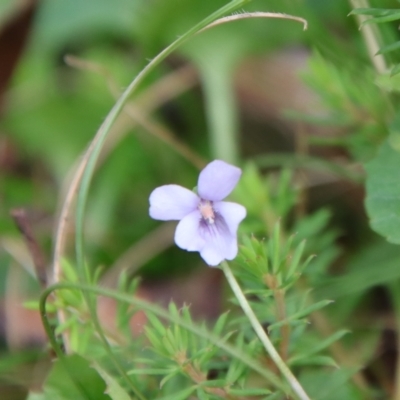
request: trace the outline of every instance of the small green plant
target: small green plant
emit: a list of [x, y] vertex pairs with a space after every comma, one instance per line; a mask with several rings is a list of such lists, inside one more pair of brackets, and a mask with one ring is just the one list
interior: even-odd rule
[[[217, 6], [208, 2], [179, 0], [157, 1], [152, 12], [138, 1], [117, 3], [136, 16], [135, 29], [130, 33], [142, 51], [134, 67], [137, 76], [127, 85], [120, 84], [132, 71], [107, 52], [95, 55], [102, 62], [93, 62], [69, 56], [66, 62], [80, 71], [71, 76], [71, 88], [84, 80], [78, 109], [92, 98], [104, 114], [102, 99], [115, 103], [75, 166], [64, 191], [52, 243], [51, 276], [46, 280], [37, 270], [43, 289], [39, 301], [26, 302], [27, 308], [39, 310], [50, 346], [44, 351], [53, 361], [40, 391], [29, 390], [27, 400], [187, 400], [347, 400], [400, 399], [400, 368], [398, 345], [387, 363], [382, 361], [388, 338], [400, 332], [399, 265], [400, 222], [399, 67], [397, 52], [400, 46], [389, 25], [400, 19], [400, 10], [369, 7], [368, 1], [350, 10], [348, 2], [271, 2], [267, 6], [280, 12], [259, 11], [260, 3], [248, 0], [216, 1]], [[300, 29], [309, 26], [301, 42], [311, 44], [306, 71], [299, 74], [318, 101], [318, 111], [310, 113], [310, 105], [278, 115], [294, 132], [285, 131], [285, 141], [292, 133], [294, 152], [250, 155], [244, 160], [238, 134], [239, 109], [233, 98], [236, 71], [243, 54], [263, 52], [262, 31], [269, 50], [300, 41]], [[148, 264], [151, 273], [163, 279], [175, 271], [176, 259], [186, 270], [201, 262], [201, 268], [215, 268], [222, 279], [219, 288], [223, 299], [217, 318], [199, 319], [190, 304], [171, 301], [164, 308], [141, 293], [140, 267]], [[59, 188], [70, 154], [76, 154], [82, 130], [92, 130], [84, 124], [77, 128], [79, 138], [53, 144], [66, 159], [53, 152], [52, 142], [36, 144], [36, 135], [26, 137], [27, 144], [51, 165]], [[330, 12], [341, 17], [335, 28], [339, 32], [353, 32], [355, 43], [333, 35], [317, 18]], [[205, 142], [185, 141], [173, 132], [174, 123], [194, 133], [203, 129], [210, 133]], [[36, 189], [32, 183], [16, 188], [13, 176], [3, 179], [11, 197], [33, 196]], [[3, 126], [24, 136], [23, 122], [12, 103]], [[170, 99], [200, 82], [204, 97], [188, 95], [170, 107]], [[23, 264], [20, 249], [5, 234], [0, 244], [16, 260]], [[34, 133], [44, 129], [41, 114], [29, 117], [28, 109], [26, 126], [35, 120]], [[54, 99], [43, 90], [48, 114], [52, 114], [54, 103], [70, 101]], [[110, 28], [117, 36], [130, 26], [122, 16], [119, 25]], [[19, 226], [29, 246], [37, 244], [31, 232]], [[246, 101], [264, 97], [242, 89]], [[378, 307], [390, 308], [390, 318], [380, 316]], [[281, 23], [294, 25], [293, 31], [273, 28]], [[132, 320], [140, 316], [142, 330], [132, 328]], [[127, 160], [136, 156], [137, 168], [132, 172]], [[190, 62], [176, 72], [168, 69], [184, 61]], [[53, 122], [62, 125], [63, 115], [56, 111]], [[105, 318], [101, 312], [105, 301], [111, 307]], [[246, 24], [246, 33], [231, 26], [238, 23]], [[169, 64], [164, 62], [171, 54], [180, 55]], [[355, 25], [345, 18], [348, 14], [358, 18]], [[28, 105], [15, 93], [15, 104]], [[7, 371], [8, 357], [0, 366], [0, 371]], [[163, 111], [153, 117], [150, 112], [162, 106]], [[42, 73], [43, 88], [47, 88], [47, 74]], [[204, 286], [202, 296], [209, 296], [211, 288]], [[365, 213], [360, 212], [365, 189]], [[365, 35], [363, 43], [359, 38], [358, 26]], [[163, 119], [168, 113], [174, 114], [167, 124]], [[146, 65], [143, 60], [149, 53], [153, 58]], [[263, 31], [272, 18], [275, 25]], [[75, 246], [67, 246], [71, 236]], [[161, 254], [168, 247], [171, 253]]]

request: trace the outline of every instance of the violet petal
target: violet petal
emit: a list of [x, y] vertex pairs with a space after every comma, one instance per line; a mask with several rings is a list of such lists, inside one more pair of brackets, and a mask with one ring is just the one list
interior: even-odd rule
[[206, 235], [206, 242], [203, 248], [200, 252], [201, 256], [208, 265], [212, 266], [216, 266], [221, 262], [226, 259], [231, 260], [236, 257], [238, 249], [236, 237], [229, 234], [221, 234], [215, 238], [215, 235]]
[[236, 235], [239, 223], [246, 217], [246, 208], [239, 204], [230, 202], [215, 202], [213, 205], [215, 211], [220, 214], [223, 218], [228, 227], [231, 234], [236, 237]]
[[199, 199], [197, 195], [191, 191], [178, 185], [165, 185], [154, 189], [149, 198], [150, 204], [149, 214], [153, 218], [159, 220], [179, 220], [181, 219], [196, 209], [199, 202]]
[[223, 199], [228, 195], [229, 195], [236, 185], [241, 176], [241, 172], [240, 168], [231, 165], [221, 160], [216, 160], [208, 164], [201, 172], [198, 181], [198, 192], [201, 198], [212, 201], [219, 201]]
[[207, 264], [214, 266], [218, 264], [225, 259], [233, 259], [237, 253], [237, 243], [236, 236], [231, 234], [229, 227], [221, 214], [215, 213], [215, 218], [214, 223], [210, 224], [203, 220], [201, 221], [200, 228], [201, 236], [205, 239], [205, 244], [200, 253], [200, 254]]
[[199, 251], [205, 246], [205, 241], [201, 235], [199, 227], [200, 225], [201, 215], [199, 211], [195, 210], [188, 214], [181, 220], [177, 226], [175, 233], [175, 242], [177, 246], [188, 251]]

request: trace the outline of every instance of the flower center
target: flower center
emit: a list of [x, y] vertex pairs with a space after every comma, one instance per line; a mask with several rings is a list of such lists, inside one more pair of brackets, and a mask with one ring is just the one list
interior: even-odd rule
[[202, 217], [206, 222], [210, 224], [214, 224], [215, 220], [215, 215], [214, 210], [212, 206], [212, 202], [205, 200], [202, 199], [199, 204], [198, 207]]

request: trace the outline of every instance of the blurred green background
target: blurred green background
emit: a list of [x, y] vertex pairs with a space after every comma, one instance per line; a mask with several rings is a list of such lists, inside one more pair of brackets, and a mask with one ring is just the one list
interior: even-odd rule
[[[331, 226], [339, 233], [337, 243], [344, 253], [334, 267], [334, 273], [346, 271], [346, 262], [354, 253], [365, 261], [370, 259], [363, 249], [377, 240], [370, 230], [364, 213], [361, 163], [370, 159], [387, 133], [385, 125], [391, 110], [374, 81], [374, 72], [355, 18], [348, 15], [352, 7], [347, 0], [256, 0], [246, 5], [246, 11], [282, 12], [306, 18], [309, 28], [303, 32], [301, 23], [277, 19], [250, 19], [219, 26], [196, 37], [163, 62], [140, 88], [132, 104], [136, 117], [125, 114], [121, 116], [104, 148], [90, 193], [85, 223], [86, 257], [94, 267], [138, 269], [148, 287], [148, 297], [167, 297], [178, 288], [169, 282], [173, 277], [196, 276], [202, 263], [197, 254], [183, 252], [172, 245], [172, 227], [163, 228], [148, 216], [148, 196], [153, 189], [161, 184], [176, 183], [190, 188], [195, 186], [200, 164], [217, 157], [227, 158], [241, 164], [252, 159], [264, 172], [276, 173], [283, 165], [298, 169], [306, 166], [301, 177], [307, 188], [307, 197], [298, 215], [303, 216], [327, 206], [332, 211]], [[38, 318], [28, 312], [18, 319], [16, 314], [25, 312], [15, 304], [36, 297], [39, 289], [29, 251], [10, 214], [11, 209], [24, 208], [28, 222], [49, 266], [51, 261], [54, 231], [58, 213], [71, 172], [115, 101], [116, 97], [154, 56], [197, 22], [227, 2], [222, 0], [51, 0], [25, 1], [2, 0], [0, 7], [0, 295], [3, 303], [0, 325], [4, 351], [25, 348], [44, 341]], [[381, 39], [387, 43], [399, 36], [395, 23], [380, 26]], [[375, 254], [397, 257], [399, 252], [386, 244], [378, 243]], [[16, 376], [0, 363], [5, 381], [15, 384]], [[370, 1], [372, 6], [397, 7], [397, 1]], [[199, 315], [214, 315], [210, 305], [201, 305]], [[73, 256], [72, 226], [66, 254]], [[250, 220], [244, 231], [257, 233]], [[331, 297], [341, 296], [329, 284]], [[362, 289], [366, 292], [375, 285], [373, 280]], [[219, 278], [204, 278], [204, 286]], [[374, 303], [375, 295], [369, 291], [369, 302]], [[25, 327], [32, 317], [32, 330]], [[384, 308], [386, 297], [379, 295]], [[179, 299], [187, 294], [175, 294]]]

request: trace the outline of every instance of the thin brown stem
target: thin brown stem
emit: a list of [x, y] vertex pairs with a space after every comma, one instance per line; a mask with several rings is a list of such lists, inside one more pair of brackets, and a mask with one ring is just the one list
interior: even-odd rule
[[225, 388], [210, 387], [204, 384], [207, 380], [207, 375], [189, 361], [187, 360], [186, 353], [181, 352], [176, 355], [175, 359], [182, 368], [183, 371], [188, 375], [191, 380], [197, 384], [202, 385], [202, 387], [207, 393], [218, 396], [224, 399], [231, 400], [246, 400], [246, 398], [234, 396], [228, 393]]
[[[280, 354], [283, 360], [286, 362], [288, 358], [289, 345], [290, 339], [290, 328], [289, 324], [283, 324], [280, 330], [281, 332], [281, 340], [279, 350], [280, 348]], [[286, 313], [285, 300], [284, 291], [280, 289], [274, 290], [274, 296], [276, 304], [277, 310], [277, 316], [279, 321], [284, 321], [286, 318]]]
[[[276, 315], [277, 321], [285, 321], [287, 316], [286, 312], [285, 299], [285, 295], [284, 291], [278, 287], [278, 283], [275, 277], [270, 274], [266, 275], [264, 280], [266, 285], [272, 290], [276, 306]], [[290, 340], [290, 326], [287, 324], [283, 324], [280, 329], [281, 335], [281, 340], [279, 350], [281, 358], [286, 362], [288, 358], [288, 352]]]

